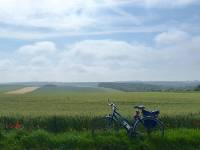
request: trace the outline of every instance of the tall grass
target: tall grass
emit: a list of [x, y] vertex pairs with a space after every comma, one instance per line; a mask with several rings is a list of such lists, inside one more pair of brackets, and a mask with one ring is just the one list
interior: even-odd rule
[[6, 132], [0, 132], [1, 137], [0, 143], [1, 149], [8, 150], [21, 150], [25, 149], [32, 150], [66, 150], [71, 149], [69, 150], [78, 149], [92, 150], [99, 149], [104, 150], [109, 150], [113, 149], [118, 150], [126, 150], [130, 149], [139, 150], [200, 150], [200, 130], [192, 129], [176, 129], [174, 130], [168, 130], [163, 138], [159, 138], [155, 136], [151, 137], [146, 137], [142, 139], [130, 138], [126, 136], [125, 132], [121, 131], [117, 134], [113, 133], [100, 133], [95, 135], [91, 135], [91, 133], [87, 131], [83, 131], [79, 132], [75, 131], [69, 131], [64, 133], [56, 134], [45, 132], [47, 131], [40, 130], [29, 132], [22, 130], [15, 131], [4, 133]]
[[[90, 130], [93, 126], [95, 122], [99, 118], [101, 118], [101, 116], [92, 117], [90, 116], [61, 116], [31, 117], [26, 117], [28, 116], [23, 117], [17, 116], [13, 117], [1, 116], [0, 119], [0, 128], [3, 129], [10, 130], [17, 122], [22, 126], [24, 130], [28, 130], [28, 131], [40, 129], [55, 133], [67, 131], [71, 130], [75, 130], [79, 131], [84, 130]], [[164, 123], [166, 129], [173, 128], [200, 128], [200, 114], [189, 114], [191, 115], [181, 116], [164, 116], [160, 118]], [[131, 122], [131, 118], [127, 119]]]

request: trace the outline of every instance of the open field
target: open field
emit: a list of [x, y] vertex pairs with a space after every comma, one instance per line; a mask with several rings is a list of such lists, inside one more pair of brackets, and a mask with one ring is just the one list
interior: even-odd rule
[[109, 98], [115, 102], [119, 107], [119, 111], [126, 116], [131, 116], [134, 110], [133, 105], [141, 104], [145, 105], [149, 109], [160, 109], [162, 115], [182, 115], [192, 113], [200, 113], [200, 92], [125, 92], [114, 90], [107, 89], [103, 88], [86, 88], [80, 87], [76, 88], [66, 87], [44, 87], [46, 88], [41, 88], [31, 93], [20, 95], [13, 95], [5, 94], [5, 92], [0, 93], [0, 115], [12, 115], [41, 116], [56, 115], [81, 116], [79, 115], [89, 116], [104, 115], [110, 111], [110, 109], [107, 105], [107, 99]]
[[[52, 149], [52, 150], [56, 149], [60, 150], [65, 149], [118, 149], [152, 150], [169, 150], [174, 149], [179, 150], [200, 150], [200, 141], [200, 92], [126, 92], [104, 88], [92, 87], [49, 86], [42, 86], [38, 89], [29, 93], [11, 95], [4, 92], [20, 89], [28, 86], [0, 86], [0, 139], [1, 137], [0, 146], [5, 150], [14, 148], [19, 150], [24, 149], [35, 149], [39, 150]], [[120, 133], [108, 133], [110, 134], [100, 133], [94, 137], [91, 134], [91, 125], [95, 117], [103, 116], [111, 111], [107, 103], [107, 99], [109, 98], [119, 106], [119, 112], [130, 119], [134, 111], [133, 105], [139, 104], [143, 104], [149, 109], [160, 109], [161, 113], [161, 119], [165, 122], [166, 133], [164, 138], [152, 137], [141, 140], [128, 138], [123, 129]], [[18, 121], [22, 129], [13, 129]]]

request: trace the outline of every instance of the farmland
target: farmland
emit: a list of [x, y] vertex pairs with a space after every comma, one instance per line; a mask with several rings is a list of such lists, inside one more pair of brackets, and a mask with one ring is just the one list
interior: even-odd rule
[[[138, 149], [160, 149], [164, 143], [166, 150], [176, 148], [199, 149], [200, 132], [198, 128], [200, 127], [200, 92], [195, 91], [149, 92], [127, 92], [108, 88], [98, 87], [95, 84], [91, 86], [74, 86], [58, 85], [41, 85], [39, 89], [29, 93], [19, 94], [6, 94], [7, 92], [28, 87], [31, 85], [0, 85], [0, 128], [2, 129], [0, 133], [1, 140], [0, 145], [6, 149], [13, 149], [9, 146], [15, 144], [16, 149], [41, 149], [65, 149], [70, 147], [73, 149], [94, 149], [98, 147], [100, 149], [129, 149], [133, 148]], [[161, 118], [165, 123], [167, 132], [164, 139], [158, 139], [157, 137], [147, 138], [141, 141], [137, 141], [128, 138], [123, 130], [116, 135], [113, 133], [105, 134], [101, 133], [95, 136], [95, 140], [90, 133], [90, 127], [94, 119], [104, 115], [110, 112], [110, 108], [107, 105], [107, 100], [108, 98], [118, 105], [120, 114], [121, 113], [130, 120], [134, 111], [133, 106], [141, 103], [151, 110], [156, 109], [160, 109], [161, 113]], [[10, 129], [9, 126], [19, 122], [23, 127], [23, 129]], [[182, 146], [178, 141], [183, 140]]]
[[15, 94], [13, 95], [18, 94], [24, 94], [32, 92], [38, 89], [40, 87], [24, 87], [26, 88], [22, 88], [17, 90], [6, 92], [6, 94]]
[[[110, 99], [119, 106], [119, 111], [126, 116], [131, 116], [133, 112], [133, 106], [139, 104], [143, 104], [149, 109], [161, 109], [161, 115], [182, 115], [192, 113], [200, 113], [200, 92], [126, 92], [115, 90], [103, 88], [89, 87], [58, 87], [45, 87], [30, 93], [19, 95], [13, 95], [5, 94], [5, 92], [10, 91], [8, 87], [4, 87], [8, 89], [4, 90], [1, 86], [0, 95], [0, 115], [19, 115], [28, 116], [26, 115], [35, 116], [60, 115], [75, 116], [96, 116], [103, 115], [109, 112], [111, 110], [107, 105], [107, 99]], [[13, 87], [10, 88], [13, 90]]]

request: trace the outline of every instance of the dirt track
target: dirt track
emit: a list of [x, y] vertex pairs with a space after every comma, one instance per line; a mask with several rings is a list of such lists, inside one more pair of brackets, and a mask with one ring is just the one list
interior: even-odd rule
[[24, 88], [12, 91], [6, 92], [6, 94], [24, 94], [32, 92], [38, 89], [40, 87], [26, 87]]

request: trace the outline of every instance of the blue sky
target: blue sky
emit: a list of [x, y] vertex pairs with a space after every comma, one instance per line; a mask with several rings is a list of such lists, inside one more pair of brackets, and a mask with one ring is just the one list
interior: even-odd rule
[[200, 1], [196, 0], [95, 0], [0, 0], [0, 82], [45, 81], [113, 81], [138, 80], [200, 80]]

